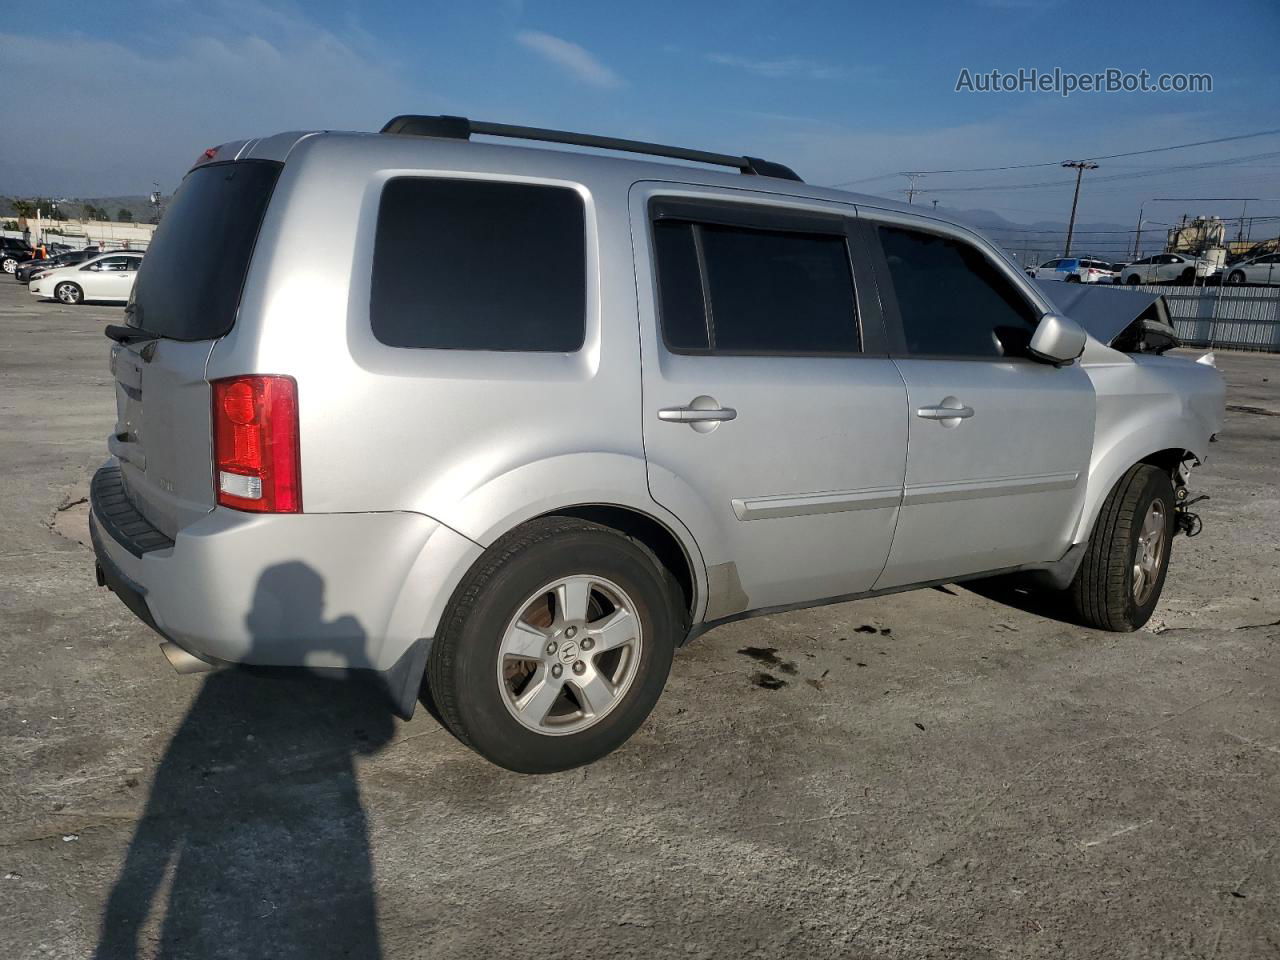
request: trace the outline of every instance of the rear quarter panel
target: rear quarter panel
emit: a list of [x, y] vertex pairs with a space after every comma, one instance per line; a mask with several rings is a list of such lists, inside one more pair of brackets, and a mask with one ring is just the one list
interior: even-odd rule
[[[557, 508], [586, 503], [617, 504], [644, 511], [670, 527], [692, 558], [699, 555], [686, 529], [648, 498], [640, 418], [641, 366], [634, 273], [625, 199], [632, 179], [599, 166], [577, 172], [561, 155], [523, 150], [518, 168], [484, 145], [412, 138], [324, 136], [302, 140], [290, 155], [262, 227], [235, 328], [215, 349], [208, 366], [209, 379], [248, 372], [289, 374], [298, 382], [303, 499], [306, 512], [413, 511], [432, 518], [484, 547], [523, 521]], [[571, 187], [583, 198], [587, 238], [587, 305], [585, 346], [576, 353], [525, 353], [393, 348], [376, 341], [369, 322], [371, 271], [379, 201], [386, 180], [402, 176], [471, 178]], [[695, 577], [702, 580], [702, 563], [695, 559]]]

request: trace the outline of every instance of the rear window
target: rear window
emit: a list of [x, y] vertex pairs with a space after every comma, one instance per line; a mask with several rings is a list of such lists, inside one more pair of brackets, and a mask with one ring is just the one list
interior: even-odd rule
[[176, 192], [159, 225], [139, 271], [128, 322], [165, 338], [189, 341], [213, 339], [226, 335], [233, 325], [253, 248], [268, 203], [282, 167], [278, 164], [261, 160], [203, 166], [190, 173]]
[[381, 197], [374, 251], [370, 309], [372, 330], [379, 342], [396, 347], [499, 351], [572, 352], [581, 348], [585, 338], [586, 272], [584, 204], [580, 195], [569, 187], [420, 177], [391, 179]]

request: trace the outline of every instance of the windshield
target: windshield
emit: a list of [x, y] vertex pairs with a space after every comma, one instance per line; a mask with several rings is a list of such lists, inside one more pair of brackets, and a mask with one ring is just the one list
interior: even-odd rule
[[188, 341], [214, 339], [225, 335], [232, 327], [256, 237], [282, 165], [263, 161], [243, 161], [203, 166], [190, 173], [179, 188], [161, 222], [138, 273], [133, 300], [128, 311], [128, 323], [161, 337]]

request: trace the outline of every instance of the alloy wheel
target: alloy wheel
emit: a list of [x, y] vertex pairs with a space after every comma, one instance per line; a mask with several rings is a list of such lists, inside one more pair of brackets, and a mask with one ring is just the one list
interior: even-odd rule
[[554, 736], [578, 733], [599, 722], [621, 702], [638, 672], [643, 641], [642, 628], [634, 602], [619, 585], [599, 577], [584, 574], [562, 577], [545, 585], [526, 600], [504, 630], [497, 663], [497, 678], [505, 707], [518, 722], [537, 733]]
[[1135, 602], [1140, 606], [1148, 600], [1158, 579], [1166, 545], [1166, 514], [1164, 502], [1156, 498], [1149, 506], [1138, 535], [1133, 567], [1133, 594]]

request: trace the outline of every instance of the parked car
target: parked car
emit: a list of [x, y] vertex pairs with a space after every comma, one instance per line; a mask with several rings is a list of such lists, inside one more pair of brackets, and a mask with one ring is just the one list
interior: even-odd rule
[[1056, 258], [1028, 271], [1029, 276], [1035, 279], [1090, 283], [1113, 283], [1116, 277], [1109, 263], [1093, 259], [1065, 258]]
[[22, 283], [27, 283], [52, 270], [81, 263], [88, 259], [99, 255], [97, 250], [80, 250], [66, 252], [50, 258], [26, 261], [17, 265], [14, 275], [16, 280]]
[[1227, 284], [1256, 284], [1265, 285], [1280, 284], [1280, 254], [1272, 253], [1234, 264], [1223, 270]]
[[1128, 284], [1173, 282], [1178, 281], [1186, 283], [1212, 275], [1217, 268], [1211, 261], [1172, 253], [1162, 253], [1126, 264], [1121, 271], [1121, 282]]
[[34, 251], [28, 242], [21, 239], [6, 237], [0, 237], [0, 265], [6, 273], [13, 274], [19, 264], [31, 260], [34, 256]]
[[[442, 117], [395, 117], [381, 133], [287, 133], [207, 150], [177, 191], [147, 253], [124, 324], [108, 326], [118, 416], [91, 488], [91, 529], [99, 580], [166, 639], [160, 647], [182, 672], [240, 663], [371, 670], [400, 714], [411, 715], [425, 679], [434, 707], [462, 741], [508, 769], [543, 773], [592, 761], [625, 742], [658, 701], [676, 648], [712, 627], [748, 616], [1016, 571], [1063, 593], [1086, 624], [1123, 632], [1145, 624], [1160, 596], [1192, 466], [1205, 458], [1223, 417], [1224, 381], [1212, 366], [1135, 347], [1122, 353], [1069, 319], [993, 244], [971, 229], [914, 206], [807, 186], [785, 166], [756, 159]], [[476, 133], [722, 164], [729, 172], [590, 153], [468, 141]]]
[[28, 288], [32, 295], [46, 299], [52, 298], [69, 305], [90, 301], [126, 302], [129, 298], [143, 257], [137, 253], [112, 253], [93, 257], [79, 265], [62, 267], [49, 271], [31, 282]]

